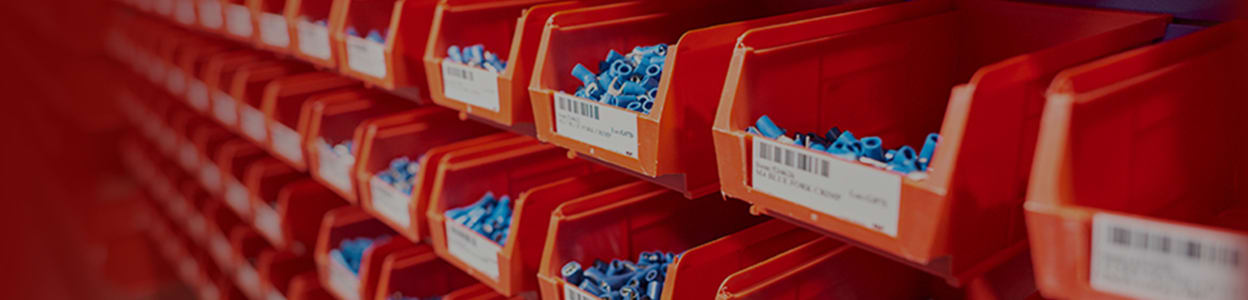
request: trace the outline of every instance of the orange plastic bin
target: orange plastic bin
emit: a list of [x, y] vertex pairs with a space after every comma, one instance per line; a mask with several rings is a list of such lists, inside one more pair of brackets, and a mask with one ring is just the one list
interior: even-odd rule
[[[310, 171], [313, 177], [353, 204], [358, 202], [356, 189], [358, 185], [353, 176], [359, 151], [358, 146], [363, 134], [361, 125], [371, 119], [408, 110], [416, 107], [412, 103], [381, 92], [364, 90], [351, 90], [322, 96], [306, 104], [303, 113], [303, 118], [307, 119], [305, 150], [309, 157]], [[334, 151], [333, 147], [347, 142], [352, 143], [350, 156]]]
[[[327, 212], [319, 230], [314, 256], [320, 281], [327, 290], [341, 299], [367, 299], [375, 293], [385, 257], [393, 252], [413, 247], [412, 243], [404, 239], [397, 238], [392, 229], [356, 207], [349, 206], [335, 209]], [[340, 242], [353, 238], [370, 238], [374, 241], [364, 253], [357, 273], [353, 272], [346, 266], [330, 257], [331, 250], [340, 248]]]
[[779, 220], [771, 220], [696, 247], [689, 249], [669, 265], [667, 276], [664, 281], [664, 285], [662, 299], [711, 299], [715, 297], [721, 284], [728, 276], [821, 237], [816, 233], [799, 228]]
[[309, 121], [305, 116], [306, 104], [313, 99], [342, 91], [360, 87], [361, 83], [330, 72], [311, 72], [284, 77], [273, 81], [265, 87], [262, 103], [259, 109], [265, 115], [270, 139], [267, 146], [276, 157], [286, 162], [296, 169], [302, 171], [307, 170], [307, 157], [304, 152], [305, 135]]
[[1248, 204], [1242, 193], [1243, 164], [1235, 158], [1247, 132], [1243, 119], [1248, 71], [1248, 24], [1239, 20], [1157, 45], [1100, 60], [1061, 72], [1050, 88], [1043, 116], [1030, 185], [1025, 206], [1038, 286], [1045, 297], [1072, 299], [1248, 299], [1248, 267], [1242, 255], [1248, 252]]
[[375, 300], [385, 300], [396, 294], [406, 297], [438, 297], [450, 294], [457, 290], [470, 287], [477, 283], [473, 278], [462, 271], [440, 259], [428, 245], [420, 245], [393, 253], [384, 257], [376, 293], [368, 299]]
[[254, 142], [264, 148], [269, 148], [270, 142], [268, 120], [266, 114], [262, 110], [267, 89], [270, 84], [277, 80], [309, 71], [309, 66], [291, 61], [269, 61], [239, 68], [232, 77], [229, 93], [236, 101], [238, 123], [237, 128], [240, 135]]
[[[1026, 246], [1020, 209], [1045, 86], [1059, 70], [1149, 42], [1162, 36], [1169, 18], [1158, 15], [1083, 9], [1001, 1], [914, 1], [749, 30], [742, 35], [733, 56], [713, 129], [722, 189], [726, 195], [753, 204], [755, 210], [861, 245], [937, 274], [959, 286], [1020, 253]], [[745, 129], [765, 114], [793, 132], [822, 132], [835, 126], [861, 136], [880, 136], [889, 150], [903, 145], [922, 146], [928, 132], [941, 133], [929, 171], [911, 177], [838, 158], [832, 155], [747, 134]], [[775, 163], [769, 153], [796, 157]]]
[[[438, 0], [342, 0], [344, 4], [333, 7], [341, 12], [334, 13], [343, 17], [341, 22], [331, 24], [331, 36], [338, 53], [340, 70], [345, 74], [390, 91], [408, 99], [418, 100], [428, 98], [427, 83], [419, 61], [423, 54], [435, 5]], [[367, 32], [377, 30], [384, 38], [384, 43], [365, 39]], [[347, 33], [347, 28], [354, 28], [359, 36], [352, 36]]]
[[286, 7], [290, 1], [284, 0], [248, 0], [248, 5], [256, 19], [257, 31], [258, 36], [256, 46], [261, 49], [267, 50], [286, 55], [292, 54], [293, 36], [294, 28], [293, 24], [289, 23], [286, 14]]
[[904, 265], [828, 238], [820, 238], [794, 248], [734, 274], [725, 279], [719, 289], [716, 299], [724, 300], [737, 299], [782, 299], [786, 300], [843, 298], [848, 299], [959, 299], [946, 294], [941, 289], [933, 290], [929, 284], [931, 277]]
[[332, 47], [331, 28], [340, 28], [336, 24], [342, 22], [344, 18], [340, 14], [346, 11], [335, 7], [346, 4], [345, 0], [287, 0], [286, 9], [286, 18], [293, 26], [295, 33], [292, 46], [294, 56], [322, 68], [332, 69], [337, 67], [338, 58], [337, 47]]

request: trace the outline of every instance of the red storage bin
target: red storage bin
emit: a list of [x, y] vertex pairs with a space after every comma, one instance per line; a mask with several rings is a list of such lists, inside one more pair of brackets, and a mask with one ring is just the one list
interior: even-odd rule
[[211, 105], [213, 95], [211, 87], [216, 86], [216, 83], [209, 85], [206, 81], [209, 76], [206, 70], [211, 63], [216, 60], [221, 60], [228, 56], [237, 56], [240, 50], [237, 50], [234, 44], [230, 44], [227, 46], [216, 47], [210, 46], [199, 52], [184, 54], [181, 68], [186, 74], [186, 83], [185, 102], [197, 111], [203, 114], [212, 114]]
[[[382, 271], [381, 265], [384, 261], [384, 257], [395, 251], [413, 247], [410, 241], [399, 238], [392, 238], [397, 235], [387, 226], [356, 207], [349, 206], [332, 210], [326, 213], [320, 228], [314, 256], [322, 285], [331, 293], [341, 299], [366, 299], [376, 293], [377, 281]], [[331, 259], [330, 250], [337, 249], [342, 241], [359, 237], [373, 238], [373, 243], [363, 254], [358, 274], [354, 273], [346, 266]], [[383, 240], [382, 237], [393, 237]]]
[[819, 238], [729, 276], [719, 288], [717, 299], [723, 300], [736, 299], [825, 299], [829, 298], [866, 299], [953, 299], [957, 297], [944, 297], [929, 289], [929, 278], [919, 271], [864, 250], [827, 238]]
[[[206, 110], [201, 112], [209, 112], [228, 129], [236, 130], [238, 122], [237, 103], [232, 92], [234, 77], [238, 70], [246, 66], [258, 64], [268, 55], [251, 50], [239, 50], [213, 55], [201, 72], [201, 78], [207, 87], [207, 91], [210, 100]], [[198, 107], [195, 98], [188, 98], [194, 107]]]
[[[423, 59], [432, 99], [435, 103], [508, 127], [512, 127], [513, 131], [533, 136], [533, 117], [527, 91], [532, 67], [546, 20], [555, 12], [591, 5], [592, 1], [568, 1], [534, 0], [499, 2], [472, 0], [439, 2], [435, 13]], [[448, 46], [456, 45], [463, 47], [479, 43], [486, 45], [486, 49], [499, 53], [500, 59], [507, 62], [507, 68], [499, 73], [495, 73], [444, 61]], [[474, 74], [472, 78], [454, 77], [444, 78], [446, 72], [452, 70]]]
[[450, 294], [454, 291], [471, 286], [477, 283], [473, 278], [455, 267], [441, 260], [428, 245], [422, 244], [384, 256], [376, 294], [368, 299], [379, 300], [389, 299], [391, 295], [400, 294], [406, 297], [439, 297]]
[[233, 278], [236, 286], [243, 293], [254, 299], [266, 299], [265, 281], [260, 272], [267, 256], [277, 252], [261, 235], [249, 226], [236, 226], [229, 234], [229, 245], [234, 266]]
[[216, 123], [211, 123], [211, 127], [201, 129], [192, 139], [195, 146], [193, 151], [199, 166], [196, 174], [202, 186], [215, 197], [224, 197], [226, 189], [223, 183], [221, 170], [217, 163], [216, 159], [222, 151], [225, 145], [232, 141], [238, 140], [237, 136], [233, 135], [223, 128], [216, 125]]
[[[430, 192], [438, 164], [436, 159], [424, 165], [423, 158], [438, 156], [451, 150], [504, 139], [514, 135], [506, 134], [493, 134], [498, 131], [481, 123], [458, 119], [453, 111], [429, 107], [397, 113], [373, 119], [359, 125], [360, 138], [357, 142], [358, 152], [357, 163], [353, 169], [354, 179], [358, 184], [361, 208], [388, 224], [400, 234], [412, 241], [420, 241], [422, 235], [417, 228], [424, 228], [423, 205], [415, 205], [417, 182], [426, 182]], [[390, 184], [380, 179], [375, 175], [388, 169], [391, 161], [403, 155], [419, 163], [420, 170], [416, 174], [411, 195], [405, 194]], [[428, 199], [427, 193], [418, 199]], [[431, 174], [423, 179], [421, 174]]]
[[718, 194], [689, 201], [679, 193], [645, 182], [635, 182], [591, 194], [560, 205], [552, 214], [541, 264], [537, 274], [542, 298], [547, 299], [596, 299], [578, 287], [566, 283], [560, 275], [561, 267], [572, 260], [587, 265], [598, 259], [605, 261], [613, 259], [635, 259], [642, 251], [661, 251], [678, 253], [756, 224], [765, 219], [748, 214], [746, 206], [733, 202], [725, 202]]
[[[267, 250], [258, 256], [257, 265], [263, 299], [295, 299], [297, 295], [319, 292], [328, 296], [320, 287], [316, 277], [316, 266], [310, 255], [299, 256], [287, 251]], [[310, 284], [299, 278], [309, 276], [311, 280]]]
[[236, 214], [221, 202], [214, 199], [206, 204], [204, 213], [206, 221], [206, 236], [202, 243], [208, 255], [224, 272], [228, 273], [233, 277], [239, 265], [234, 252], [230, 238], [236, 229], [249, 227], [247, 223], [243, 222]]
[[[1238, 20], [1164, 43], [1117, 55], [1064, 71], [1055, 79], [1048, 93], [1025, 210], [1039, 288], [1045, 297], [1076, 299], [1243, 299], [1247, 296], [1248, 268], [1239, 257], [1248, 250], [1248, 208], [1240, 190], [1243, 165], [1238, 161], [1218, 158], [1236, 156], [1245, 132], [1242, 117], [1244, 96], [1248, 91], [1243, 83], [1248, 77], [1248, 24]], [[1091, 152], [1113, 154], [1093, 157]]]
[[314, 249], [309, 247], [315, 247], [324, 215], [332, 209], [348, 205], [346, 201], [320, 184], [305, 177], [299, 181], [288, 184], [281, 189], [277, 196], [277, 201], [271, 207], [275, 213], [274, 217], [275, 221], [269, 221], [262, 218], [264, 214], [259, 206], [264, 205], [267, 209], [270, 204], [264, 203], [252, 203], [257, 205], [257, 225], [272, 226], [275, 222], [280, 229], [283, 242], [279, 243], [296, 254], [303, 255]]
[[257, 40], [257, 19], [246, 2], [255, 0], [221, 0], [225, 29], [222, 33], [227, 37], [232, 39], [250, 44]]
[[345, 156], [335, 152], [332, 148], [336, 145], [350, 141], [358, 148], [362, 133], [360, 124], [370, 119], [414, 108], [411, 103], [381, 92], [364, 90], [351, 90], [324, 96], [308, 103], [303, 110], [303, 116], [306, 120], [306, 136], [304, 146], [309, 157], [310, 169], [313, 178], [321, 182], [350, 203], [357, 203], [356, 183], [353, 176], [358, 150], [352, 149], [352, 156]]
[[[524, 292], [536, 291], [537, 283], [532, 276], [536, 271], [551, 212], [560, 204], [631, 180], [624, 175], [609, 171], [604, 174], [590, 175], [602, 170], [586, 161], [569, 158], [565, 150], [530, 139], [528, 143], [516, 145], [498, 145], [488, 144], [449, 153], [442, 157], [438, 167], [434, 188], [428, 199], [427, 217], [434, 249], [446, 261], [460, 268], [505, 296], [517, 296]], [[461, 224], [445, 217], [446, 211], [475, 203], [487, 192], [514, 197], [508, 237], [501, 245]], [[559, 186], [558, 190], [551, 190], [547, 184]], [[584, 181], [574, 181], [579, 177]]]
[[261, 161], [269, 157], [260, 148], [245, 140], [238, 138], [224, 143], [215, 159], [216, 165], [220, 171], [220, 179], [221, 185], [224, 190], [223, 201], [244, 220], [250, 222], [254, 216], [251, 207], [251, 191], [244, 183], [248, 168], [255, 162]]
[[[1163, 35], [1167, 16], [1093, 10], [1001, 1], [915, 1], [749, 30], [739, 39], [715, 121], [714, 138], [722, 188], [727, 195], [753, 204], [755, 210], [885, 253], [960, 285], [1025, 250], [1021, 205], [1044, 86], [1057, 71], [1085, 61], [1144, 44]], [[745, 130], [764, 114], [796, 132], [821, 131], [836, 126], [862, 136], [880, 136], [891, 150], [902, 144], [920, 146], [928, 133], [939, 131], [941, 140], [927, 172], [918, 176], [907, 176], [747, 134]], [[811, 162], [809, 171], [767, 159], [752, 159], [770, 153], [785, 153]], [[846, 197], [866, 201], [838, 201]]]
[[723, 280], [734, 273], [774, 257], [784, 252], [821, 237], [816, 233], [798, 228], [779, 220], [771, 220], [693, 248], [689, 249], [669, 265], [661, 299], [711, 299], [715, 297]]
[[280, 194], [288, 185], [308, 178], [305, 174], [299, 173], [280, 161], [270, 157], [266, 156], [253, 161], [245, 167], [240, 181], [247, 187], [251, 214], [251, 223], [261, 235], [267, 238], [271, 244], [280, 249], [285, 249], [288, 245], [282, 230], [281, 218], [277, 210]]
[[197, 23], [197, 6], [194, 0], [174, 0], [173, 16], [175, 21], [181, 25], [187, 27], [194, 27]]
[[268, 127], [268, 118], [262, 110], [268, 85], [281, 78], [308, 72], [308, 66], [290, 61], [271, 61], [242, 67], [234, 74], [230, 93], [236, 101], [238, 120], [237, 130], [241, 135], [263, 147], [270, 145]]
[[251, 12], [255, 16], [257, 28], [255, 32], [259, 36], [256, 40], [256, 45], [258, 48], [275, 52], [282, 54], [292, 54], [293, 37], [294, 27], [288, 20], [285, 13], [288, 0], [248, 0], [247, 3]]
[[[173, 67], [165, 78], [165, 88], [179, 100], [192, 104], [197, 110], [206, 111], [199, 106], [201, 102], [191, 103], [190, 98], [193, 92], [196, 97], [205, 96], [206, 86], [197, 77], [198, 71], [208, 59], [213, 55], [234, 49], [233, 45], [211, 39], [197, 39], [180, 48], [174, 58]], [[208, 98], [201, 98], [195, 100], [204, 100]]]
[[268, 129], [271, 138], [267, 146], [275, 156], [301, 171], [307, 170], [307, 159], [304, 152], [305, 135], [308, 121], [304, 115], [305, 105], [308, 101], [346, 90], [354, 89], [361, 86], [359, 82], [328, 72], [312, 72], [284, 77], [273, 81], [265, 89], [262, 103], [259, 108], [265, 116]]
[[180, 177], [178, 184], [180, 197], [175, 197], [170, 204], [172, 210], [182, 216], [176, 219], [185, 231], [190, 239], [198, 245], [207, 245], [209, 231], [205, 209], [212, 201], [211, 196], [200, 186], [198, 182], [190, 177], [185, 175]]
[[[336, 8], [347, 3], [343, 0], [287, 0], [286, 11], [287, 20], [292, 23], [295, 33], [292, 45], [293, 54], [298, 58], [311, 63], [319, 67], [332, 69], [337, 67], [338, 58], [337, 47], [332, 46], [331, 28], [340, 28], [340, 25], [335, 25], [346, 19], [341, 14], [347, 10]], [[323, 24], [317, 21], [324, 21]]]
[[[330, 24], [332, 43], [337, 51], [341, 73], [393, 92], [407, 99], [424, 99], [428, 97], [424, 73], [420, 72], [419, 60], [422, 56], [432, 17], [437, 0], [339, 0], [345, 2], [334, 7], [336, 16], [341, 16], [342, 21]], [[364, 39], [369, 30], [378, 30], [384, 37], [384, 44]], [[356, 28], [359, 36], [349, 36], [345, 30], [350, 27]]]
[[[551, 17], [535, 64], [531, 86], [532, 103], [538, 138], [632, 172], [654, 178], [655, 182], [679, 191], [693, 199], [719, 190], [714, 157], [706, 154], [713, 151], [710, 133], [712, 117], [737, 37], [748, 29], [852, 10], [888, 1], [785, 1], [777, 2], [739, 1], [735, 5], [716, 1], [689, 7], [658, 8], [648, 3], [629, 3], [560, 12]], [[592, 65], [602, 60], [603, 54], [612, 49], [626, 53], [635, 46], [645, 46], [658, 43], [671, 43], [651, 114], [644, 114], [570, 95], [582, 83], [568, 74], [576, 64]], [[585, 104], [602, 113], [601, 117], [588, 118], [555, 108], [556, 99]], [[708, 13], [707, 5], [731, 8]], [[599, 134], [593, 130], [610, 130], [611, 134]], [[604, 41], [601, 36], [614, 36]]]
[[518, 296], [510, 298], [505, 297], [495, 292], [490, 286], [483, 284], [477, 284], [458, 289], [442, 296], [441, 299], [446, 300], [492, 300], [515, 299], [526, 299], [522, 296]]
[[226, 30], [225, 25], [224, 8], [221, 0], [193, 0], [196, 2], [197, 24], [200, 29], [213, 33], [222, 33]]

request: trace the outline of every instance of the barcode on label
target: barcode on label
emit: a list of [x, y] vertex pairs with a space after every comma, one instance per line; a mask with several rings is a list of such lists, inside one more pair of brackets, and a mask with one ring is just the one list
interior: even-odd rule
[[1110, 225], [1108, 234], [1106, 238], [1110, 245], [1142, 251], [1150, 251], [1161, 254], [1179, 256], [1190, 261], [1196, 261], [1208, 264], [1235, 267], [1239, 266], [1241, 261], [1241, 253], [1236, 249], [1213, 244], [1207, 244], [1202, 242], [1181, 237], [1173, 237], [1159, 233], [1133, 229], [1114, 225]]
[[565, 282], [563, 292], [565, 300], [600, 300], [600, 298], [594, 296], [587, 293], [583, 291], [579, 288]]
[[573, 113], [578, 115], [596, 120], [600, 120], [599, 107], [588, 103], [578, 102], [569, 98], [561, 97], [557, 99], [557, 109], [564, 111]]
[[472, 74], [466, 70], [460, 69], [448, 69], [447, 74], [454, 77], [465, 80], [473, 80], [474, 78], [473, 74]]
[[818, 157], [805, 153], [798, 152], [791, 149], [782, 148], [771, 144], [764, 143], [760, 145], [759, 158], [770, 160], [773, 162], [797, 169], [811, 174], [818, 175], [825, 178], [830, 178], [829, 174], [830, 162], [825, 158]]

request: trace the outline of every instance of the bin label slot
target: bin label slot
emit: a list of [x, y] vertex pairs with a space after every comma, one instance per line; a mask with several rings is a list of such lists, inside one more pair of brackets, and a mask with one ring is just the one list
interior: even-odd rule
[[267, 129], [266, 118], [263, 112], [260, 111], [249, 105], [239, 105], [241, 114], [240, 126], [245, 134], [262, 144], [267, 140]]
[[565, 282], [563, 285], [563, 296], [564, 300], [601, 300], [601, 299], [588, 293], [577, 287]]
[[210, 250], [213, 257], [221, 266], [229, 266], [234, 265], [232, 258], [232, 249], [227, 239], [223, 235], [218, 233], [219, 234], [213, 234], [211, 238], [211, 246]]
[[387, 74], [386, 58], [385, 53], [385, 45], [358, 37], [352, 36], [347, 36], [347, 45], [348, 65], [353, 70], [371, 76], [378, 78], [385, 78]]
[[297, 132], [282, 124], [277, 122], [272, 122], [269, 127], [274, 148], [278, 154], [291, 161], [300, 162], [304, 161], [302, 145], [302, 136]]
[[223, 23], [223, 13], [221, 3], [215, 0], [199, 0], [199, 21], [201, 25], [211, 29], [218, 29], [222, 27]]
[[322, 139], [317, 141], [319, 163], [316, 174], [318, 176], [342, 192], [349, 193], [353, 190], [352, 182], [350, 179], [350, 170], [354, 161], [354, 157], [342, 157], [332, 150], [328, 143]]
[[289, 29], [285, 17], [282, 15], [266, 12], [261, 14], [260, 19], [260, 36], [262, 41], [267, 45], [284, 48], [289, 46], [290, 42]]
[[214, 194], [220, 192], [221, 178], [220, 169], [214, 164], [209, 162], [202, 165], [199, 174], [200, 183], [205, 186], [205, 188]]
[[237, 214], [244, 216], [248, 215], [250, 211], [250, 193], [246, 186], [230, 177], [225, 197], [226, 202]]
[[187, 94], [187, 100], [193, 108], [200, 112], [207, 112], [209, 105], [209, 92], [206, 84], [202, 81], [195, 78], [190, 79]]
[[213, 106], [214, 116], [220, 121], [228, 125], [234, 125], [237, 121], [237, 110], [236, 103], [233, 97], [226, 93], [221, 91], [216, 91], [213, 98]]
[[178, 0], [176, 3], [175, 16], [176, 20], [180, 23], [188, 25], [191, 25], [195, 23], [195, 5], [192, 0]]
[[330, 288], [334, 290], [338, 296], [345, 300], [358, 300], [360, 292], [359, 289], [360, 282], [359, 278], [344, 265], [331, 259], [328, 263], [329, 282]]
[[254, 210], [255, 216], [255, 225], [259, 232], [262, 234], [274, 244], [281, 244], [282, 238], [280, 227], [280, 219], [275, 209], [266, 205], [261, 205]]
[[556, 92], [554, 99], [556, 125], [555, 132], [560, 135], [633, 158], [638, 160], [638, 141], [637, 114], [621, 109], [604, 105], [560, 92]]
[[184, 99], [185, 93], [186, 91], [187, 75], [181, 68], [172, 68], [166, 79], [166, 89], [176, 97]]
[[315, 24], [306, 20], [299, 20], [297, 24], [298, 38], [298, 50], [304, 54], [317, 58], [327, 60], [330, 58], [331, 53], [329, 31], [327, 27]]
[[236, 272], [236, 282], [242, 291], [243, 291], [248, 295], [260, 295], [259, 276], [257, 270], [253, 268], [250, 264], [245, 263], [239, 265]]
[[232, 34], [244, 37], [251, 37], [253, 30], [250, 11], [246, 6], [235, 4], [227, 4], [225, 14], [227, 30]]
[[441, 64], [443, 77], [444, 91], [446, 97], [496, 112], [500, 111], [500, 100], [498, 84], [498, 74], [487, 70], [470, 67], [459, 63], [443, 60]]
[[[896, 238], [900, 205], [901, 176], [853, 162], [849, 162], [814, 151], [780, 143], [766, 138], [753, 137], [752, 187], [760, 191], [828, 215], [872, 229]], [[814, 221], [818, 217], [813, 214], [809, 217]]]
[[1248, 299], [1248, 286], [1243, 285], [1248, 279], [1248, 237], [1198, 228], [1106, 213], [1098, 213], [1093, 216], [1090, 273], [1090, 285], [1097, 290], [1136, 298], [1212, 300]]
[[409, 204], [411, 200], [411, 196], [400, 192], [388, 183], [374, 175], [370, 180], [370, 188], [373, 208], [384, 218], [398, 225], [402, 228], [410, 228], [411, 219], [409, 211]]
[[477, 271], [486, 275], [497, 282], [499, 275], [498, 254], [501, 249], [499, 245], [450, 218], [446, 218], [444, 222], [445, 226], [448, 252], [461, 261], [467, 264]]

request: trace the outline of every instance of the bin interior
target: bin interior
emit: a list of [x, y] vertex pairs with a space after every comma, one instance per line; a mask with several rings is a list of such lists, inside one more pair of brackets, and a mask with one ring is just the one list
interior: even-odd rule
[[[382, 31], [389, 30], [393, 11], [396, 7], [397, 0], [350, 0], [345, 28], [354, 26], [360, 37], [364, 37], [371, 30], [375, 30]], [[389, 36], [387, 33], [382, 36]]]
[[577, 159], [569, 159], [565, 150], [547, 144], [535, 144], [520, 148], [516, 148], [470, 154], [465, 157], [449, 157], [439, 169], [448, 170], [442, 173], [438, 183], [455, 188], [442, 188], [440, 195], [433, 195], [440, 208], [439, 215], [446, 210], [469, 205], [476, 202], [487, 192], [492, 192], [496, 197], [509, 196], [513, 199], [517, 199], [521, 193], [538, 186], [570, 177], [587, 175], [594, 168], [585, 161]]
[[283, 14], [287, 0], [262, 0], [260, 8], [262, 12], [274, 13], [279, 15]]
[[[402, 111], [406, 108], [412, 108], [411, 103], [386, 94], [373, 92], [354, 100], [325, 103], [318, 130], [318, 138], [322, 138], [332, 146], [345, 141], [354, 139], [357, 126], [369, 119], [390, 112]], [[358, 147], [360, 141], [354, 141]]]
[[431, 148], [496, 132], [493, 128], [478, 122], [459, 120], [457, 115], [452, 111], [437, 108], [435, 113], [422, 113], [420, 109], [410, 112], [424, 117], [402, 118], [401, 123], [379, 122], [390, 126], [379, 125], [371, 143], [367, 145], [370, 153], [363, 169], [367, 174], [377, 174], [389, 168], [389, 164], [393, 159], [405, 156], [412, 161], [417, 161]]
[[260, 200], [275, 208], [277, 203], [279, 192], [288, 184], [306, 178], [306, 174], [298, 172], [286, 165], [286, 164], [271, 157], [265, 157], [263, 161], [256, 162], [252, 164], [253, 176], [257, 176], [256, 181], [257, 186], [252, 188], [256, 190]]
[[[485, 0], [454, 0], [444, 2], [441, 23], [438, 27], [437, 39], [429, 39], [433, 46], [433, 57], [440, 58], [446, 57], [448, 47], [454, 45], [461, 48], [477, 44], [483, 44], [485, 50], [498, 54], [500, 60], [507, 60], [517, 25], [517, 21], [528, 6], [554, 1], [550, 0], [497, 1]], [[495, 4], [490, 2], [500, 2]]]
[[424, 246], [413, 249], [391, 254], [383, 265], [382, 286], [378, 291], [379, 294], [383, 293], [387, 297], [397, 292], [406, 297], [439, 297], [458, 289], [478, 283], [475, 279], [457, 268], [438, 258], [431, 248]]
[[332, 0], [298, 0], [302, 2], [299, 6], [299, 16], [306, 17], [308, 21], [325, 20], [328, 22], [328, 18], [330, 17], [332, 5]]

